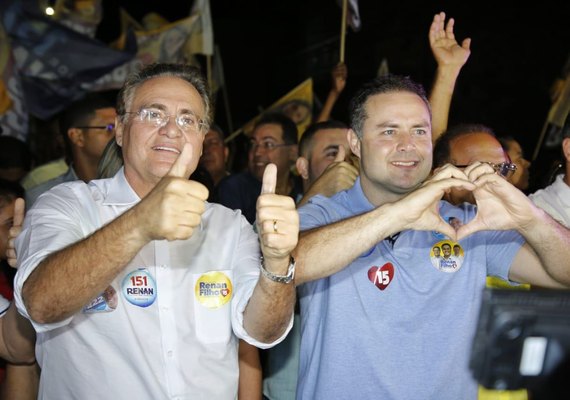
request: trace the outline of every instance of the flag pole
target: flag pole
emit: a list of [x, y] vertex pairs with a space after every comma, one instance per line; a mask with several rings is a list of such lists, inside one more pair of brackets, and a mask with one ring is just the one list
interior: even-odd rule
[[208, 85], [210, 89], [213, 87], [212, 70], [212, 56], [209, 54], [207, 54], [206, 57], [207, 73], [207, 77]]
[[218, 72], [220, 76], [217, 78], [219, 78], [222, 91], [223, 98], [227, 124], [229, 129], [229, 132], [233, 132], [233, 123], [231, 113], [229, 100], [227, 88], [225, 81], [225, 74], [223, 65], [223, 61], [220, 50], [218, 45], [216, 45], [214, 51], [215, 57], [217, 58], [218, 62], [219, 71]]
[[345, 46], [346, 28], [347, 22], [346, 24], [347, 16], [348, 0], [343, 0], [342, 7], [342, 19], [341, 24], [340, 47], [340, 63], [344, 63], [345, 57]]

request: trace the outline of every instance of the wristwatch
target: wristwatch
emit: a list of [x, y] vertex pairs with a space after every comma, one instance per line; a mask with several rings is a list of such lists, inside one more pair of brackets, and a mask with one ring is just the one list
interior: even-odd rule
[[266, 269], [264, 265], [264, 259], [262, 255], [260, 258], [260, 268], [263, 275], [267, 278], [275, 282], [280, 283], [287, 284], [293, 281], [295, 273], [295, 269], [296, 263], [294, 258], [290, 255], [290, 260], [287, 272], [287, 275], [278, 275], [271, 272]]

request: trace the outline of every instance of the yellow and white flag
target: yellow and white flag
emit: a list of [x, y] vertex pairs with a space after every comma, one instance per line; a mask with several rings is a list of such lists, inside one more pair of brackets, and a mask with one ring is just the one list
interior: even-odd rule
[[[299, 138], [312, 121], [313, 99], [313, 78], [309, 78], [293, 89], [270, 106], [264, 112], [275, 111], [282, 112], [288, 116], [296, 123], [298, 131]], [[253, 130], [256, 123], [261, 117], [262, 113], [249, 121], [241, 128], [230, 136], [227, 140], [230, 140], [242, 132], [249, 136]]]

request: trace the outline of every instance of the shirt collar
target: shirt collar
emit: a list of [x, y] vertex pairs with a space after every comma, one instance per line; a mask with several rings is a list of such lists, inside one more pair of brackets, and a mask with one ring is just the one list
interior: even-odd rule
[[124, 172], [124, 168], [122, 167], [109, 182], [103, 205], [131, 205], [139, 202], [140, 198], [132, 188], [126, 179]]

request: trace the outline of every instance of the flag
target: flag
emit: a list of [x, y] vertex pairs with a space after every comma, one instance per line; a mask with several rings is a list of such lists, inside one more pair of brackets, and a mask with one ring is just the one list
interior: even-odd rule
[[197, 25], [195, 30], [190, 38], [189, 51], [193, 54], [201, 54], [211, 56], [214, 54], [214, 45], [213, 26], [211, 16], [209, 0], [195, 0], [192, 10], [191, 15], [196, 15], [198, 18]]
[[389, 71], [388, 62], [386, 58], [383, 58], [379, 66], [377, 73], [377, 77], [383, 77], [388, 75], [389, 73]]
[[[128, 75], [139, 70], [141, 66], [157, 62], [186, 63], [198, 66], [198, 62], [194, 59], [193, 55], [203, 50], [196, 42], [195, 36], [202, 37], [201, 14], [196, 13], [188, 17], [152, 30], [139, 30], [134, 32], [138, 50], [135, 57], [130, 61], [117, 67], [112, 71], [93, 82], [85, 83], [82, 88], [92, 91], [99, 91], [117, 89], [121, 87]], [[158, 21], [155, 16], [152, 21]], [[118, 41], [120, 47], [121, 38]], [[122, 36], [128, 33], [123, 32]]]
[[244, 133], [249, 136], [252, 132], [254, 127], [257, 122], [265, 112], [273, 111], [282, 112], [291, 118], [296, 123], [298, 131], [299, 139], [312, 121], [313, 97], [313, 79], [309, 78], [297, 86], [270, 106], [265, 111], [249, 121], [241, 128], [229, 137], [228, 141], [232, 139], [240, 133]]
[[128, 40], [126, 50], [122, 51], [111, 49], [103, 43], [78, 33], [46, 17], [39, 12], [35, 0], [3, 0], [0, 6], [1, 22], [9, 39], [17, 73], [20, 80], [25, 106], [30, 113], [41, 119], [48, 119], [67, 107], [70, 103], [79, 98], [85, 93], [80, 85], [93, 81], [134, 57], [136, 49], [134, 40]]
[[[351, 27], [354, 32], [358, 32], [361, 27], [361, 21], [358, 3], [358, 0], [348, 0], [347, 19], [347, 24]], [[337, 2], [342, 9], [342, 3], [344, 0], [338, 0]]]
[[546, 129], [546, 136], [544, 144], [544, 148], [553, 148], [558, 149], [562, 143], [563, 135], [562, 128], [566, 119], [570, 112], [570, 73], [566, 78], [566, 79], [559, 95], [556, 100], [552, 105], [547, 116]]
[[55, 3], [55, 13], [51, 18], [56, 21], [81, 34], [94, 39], [97, 28], [102, 19], [103, 13], [101, 0], [83, 0], [79, 1], [57, 0]]
[[0, 127], [3, 135], [13, 136], [25, 142], [29, 126], [29, 117], [25, 107], [21, 87], [19, 76], [15, 70], [15, 64], [7, 36], [0, 25], [0, 80], [1, 84], [0, 91], [1, 104], [0, 113]]

